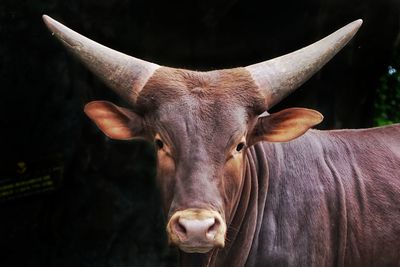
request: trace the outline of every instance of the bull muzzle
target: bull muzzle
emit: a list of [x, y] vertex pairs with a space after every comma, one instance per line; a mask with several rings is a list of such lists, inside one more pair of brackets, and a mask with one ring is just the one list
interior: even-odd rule
[[167, 224], [167, 231], [170, 244], [178, 246], [183, 251], [189, 253], [206, 253], [215, 248], [223, 248], [225, 244], [226, 227], [226, 223], [218, 212], [210, 210], [200, 209], [187, 209], [185, 210], [175, 212]]

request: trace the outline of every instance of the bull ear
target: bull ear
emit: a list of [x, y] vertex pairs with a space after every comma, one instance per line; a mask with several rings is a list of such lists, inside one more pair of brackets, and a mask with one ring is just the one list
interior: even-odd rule
[[89, 118], [92, 119], [105, 135], [112, 139], [123, 140], [128, 140], [139, 137], [143, 137], [143, 133], [142, 118], [138, 115], [128, 109], [114, 105], [113, 103], [105, 101], [92, 101], [85, 105], [84, 111]]
[[314, 110], [302, 108], [289, 108], [273, 114], [259, 118], [252, 134], [252, 144], [259, 141], [280, 142], [285, 142], [290, 141], [302, 135], [310, 128], [320, 123], [323, 119], [322, 114]]

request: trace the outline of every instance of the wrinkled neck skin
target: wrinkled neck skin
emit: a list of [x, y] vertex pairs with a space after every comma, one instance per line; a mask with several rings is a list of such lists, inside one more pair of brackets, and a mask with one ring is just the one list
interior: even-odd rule
[[268, 183], [268, 165], [267, 161], [256, 161], [257, 157], [265, 158], [264, 152], [260, 144], [256, 144], [248, 149], [246, 153], [245, 164], [243, 170], [243, 182], [240, 190], [238, 203], [228, 224], [228, 230], [226, 240], [226, 245], [224, 249], [214, 249], [208, 253], [204, 254], [191, 254], [180, 251], [180, 262], [181, 266], [200, 267], [223, 266], [244, 266], [250, 253], [254, 241], [255, 243], [259, 232], [267, 195]]

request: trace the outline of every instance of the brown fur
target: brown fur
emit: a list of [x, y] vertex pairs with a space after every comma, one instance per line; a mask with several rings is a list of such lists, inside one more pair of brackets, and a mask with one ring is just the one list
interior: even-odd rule
[[[264, 117], [257, 117], [266, 109], [265, 100], [248, 72], [244, 68], [206, 72], [197, 72], [162, 67], [157, 70], [140, 93], [134, 113], [106, 104], [88, 104], [86, 111], [106, 132], [111, 128], [111, 135], [121, 128], [121, 136], [136, 137], [125, 128], [135, 121], [142, 129], [139, 133], [152, 142], [157, 141], [157, 179], [168, 223], [167, 232], [172, 243], [188, 251], [207, 252], [190, 244], [184, 244], [173, 231], [171, 224], [180, 216], [193, 217], [192, 210], [200, 211], [201, 218], [210, 214], [222, 222], [217, 239], [225, 236], [224, 227], [227, 227], [224, 249], [218, 247], [224, 242], [218, 242], [210, 252], [199, 254], [181, 252], [181, 265], [187, 266], [399, 266], [400, 256], [397, 249], [400, 245], [400, 182], [398, 175], [400, 168], [400, 126], [381, 128], [362, 131], [311, 131], [299, 138], [307, 129], [320, 121], [322, 117], [318, 112], [302, 109], [290, 109]], [[295, 139], [286, 143], [260, 143], [259, 140], [286, 141]], [[237, 152], [238, 144], [248, 144], [241, 150]]]

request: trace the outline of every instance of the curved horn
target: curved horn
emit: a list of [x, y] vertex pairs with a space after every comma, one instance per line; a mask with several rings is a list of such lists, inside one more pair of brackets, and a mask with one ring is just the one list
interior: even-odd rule
[[301, 49], [283, 56], [245, 67], [250, 73], [265, 96], [268, 107], [270, 108], [296, 89], [306, 81], [321, 68], [338, 52], [344, 47], [355, 34], [361, 25], [363, 20], [359, 19], [347, 25], [321, 40]]
[[101, 78], [105, 83], [117, 93], [132, 104], [136, 103], [136, 98], [147, 81], [159, 66], [155, 64], [132, 57], [111, 49], [97, 43], [81, 35], [46, 15], [43, 15], [43, 19], [46, 25], [49, 29], [62, 43], [66, 47], [79, 59], [95, 74]]

